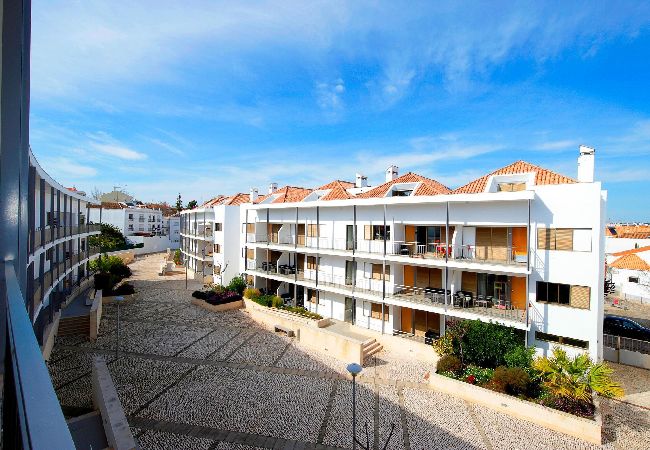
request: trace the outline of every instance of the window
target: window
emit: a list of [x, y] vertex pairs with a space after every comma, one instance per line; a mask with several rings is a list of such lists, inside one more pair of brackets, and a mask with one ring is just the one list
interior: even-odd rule
[[308, 224], [307, 227], [307, 236], [310, 237], [317, 237], [320, 235], [319, 230], [319, 225], [317, 224]]
[[404, 197], [411, 196], [414, 190], [410, 189], [396, 189], [392, 191], [392, 196], [395, 197]]
[[545, 303], [555, 303], [583, 309], [589, 309], [590, 305], [590, 287], [547, 282], [537, 281], [537, 301]]
[[128, 219], [131, 220], [133, 220], [133, 214], [131, 213], [128, 214]]
[[591, 229], [552, 228], [538, 228], [538, 249], [547, 250], [582, 251], [591, 251]]
[[217, 253], [221, 253], [221, 248], [220, 244], [214, 244], [214, 252]]
[[134, 229], [134, 228], [133, 224], [129, 224], [128, 227], [128, 231], [133, 231]]
[[390, 240], [390, 226], [376, 225], [364, 225], [364, 240], [384, 240], [384, 235], [386, 240]]
[[498, 183], [497, 186], [497, 191], [500, 192], [511, 192], [522, 191], [526, 189], [526, 183], [524, 182], [506, 182], [502, 183]]
[[633, 283], [637, 283], [638, 285], [639, 281], [639, 277], [635, 277], [631, 276], [628, 278], [628, 282]]
[[316, 270], [317, 268], [317, 261], [315, 256], [308, 256], [307, 259], [307, 269], [310, 270]]
[[215, 223], [214, 226], [214, 230], [217, 231], [222, 231], [222, 223]]
[[319, 302], [319, 293], [317, 290], [309, 289], [308, 290], [308, 301], [313, 304], [318, 304]]
[[[382, 304], [378, 303], [370, 302], [364, 302], [363, 307], [363, 315], [370, 318], [380, 320], [382, 319]], [[384, 309], [384, 321], [389, 321], [389, 308], [386, 306]]]
[[588, 342], [581, 340], [572, 338], [564, 337], [535, 331], [535, 336], [536, 340], [550, 342], [584, 349], [588, 349]]
[[[381, 280], [382, 264], [376, 264], [366, 263], [366, 270], [367, 278], [371, 278], [375, 280]], [[385, 269], [385, 277], [387, 281], [390, 276], [390, 266], [386, 264]]]

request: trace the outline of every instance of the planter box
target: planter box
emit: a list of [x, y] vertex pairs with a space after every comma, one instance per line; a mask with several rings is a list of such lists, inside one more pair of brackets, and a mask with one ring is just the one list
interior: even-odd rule
[[530, 402], [474, 385], [433, 373], [430, 377], [429, 382], [432, 389], [502, 412], [514, 417], [526, 420], [545, 427], [598, 445], [602, 445], [602, 420], [600, 413], [598, 398], [594, 397], [594, 403], [596, 407], [594, 420], [587, 419]]
[[354, 362], [363, 364], [363, 341], [353, 339], [329, 330], [325, 327], [331, 323], [331, 319], [324, 319], [316, 320], [281, 310], [262, 306], [244, 297], [244, 302], [246, 309], [254, 320], [265, 323], [272, 328], [277, 324], [292, 330], [296, 333], [297, 340], [306, 345], [341, 360], [343, 364]]
[[318, 328], [323, 328], [331, 324], [331, 320], [329, 318], [317, 319], [313, 319], [296, 313], [276, 308], [262, 306], [250, 299], [244, 297], [245, 307], [248, 308], [257, 309], [266, 313], [275, 314], [282, 316], [286, 316], [287, 319], [299, 321]]
[[218, 312], [232, 310], [236, 309], [240, 309], [244, 307], [244, 302], [241, 300], [220, 305], [212, 305], [203, 300], [194, 298], [191, 301], [192, 304], [213, 312]]

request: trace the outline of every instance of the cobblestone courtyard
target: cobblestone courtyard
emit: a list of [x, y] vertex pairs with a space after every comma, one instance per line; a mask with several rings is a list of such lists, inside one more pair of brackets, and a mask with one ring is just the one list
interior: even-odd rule
[[[115, 357], [116, 307], [106, 304], [99, 339], [93, 343], [78, 337], [58, 338], [49, 365], [56, 390], [65, 411], [79, 414], [91, 407], [90, 368], [92, 357], [97, 355], [106, 359], [133, 431], [143, 449], [350, 448], [352, 383], [345, 377], [345, 363], [305, 348], [293, 339], [282, 336], [251, 320], [245, 311], [213, 313], [190, 304], [190, 291], [185, 289], [184, 276], [158, 277], [155, 272], [159, 257], [141, 258], [133, 264], [136, 295], [121, 307], [120, 358]], [[365, 441], [364, 424], [368, 424], [370, 447], [381, 448], [394, 424], [395, 428], [388, 449], [579, 449], [598, 448], [584, 442], [429, 389], [422, 377], [433, 368], [431, 364], [414, 362], [387, 352], [378, 354], [377, 370], [370, 366], [363, 371], [357, 391], [358, 421]], [[605, 449], [647, 449], [650, 441], [650, 409], [623, 402], [605, 402], [603, 409], [607, 426]]]

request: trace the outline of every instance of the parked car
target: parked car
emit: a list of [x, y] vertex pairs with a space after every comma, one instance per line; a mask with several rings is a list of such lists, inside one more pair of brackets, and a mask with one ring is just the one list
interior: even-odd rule
[[645, 327], [630, 318], [610, 315], [606, 315], [604, 318], [603, 329], [604, 333], [606, 334], [630, 338], [639, 340], [650, 341], [650, 328]]

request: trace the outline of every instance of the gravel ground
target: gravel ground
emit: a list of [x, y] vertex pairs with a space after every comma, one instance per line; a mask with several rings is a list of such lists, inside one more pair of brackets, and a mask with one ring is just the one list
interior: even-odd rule
[[[345, 374], [346, 363], [311, 349], [252, 320], [244, 310], [213, 313], [190, 303], [192, 286], [185, 291], [184, 273], [159, 278], [155, 271], [161, 256], [139, 258], [132, 265], [136, 294], [121, 307], [121, 349], [143, 354], [137, 357], [123, 354], [116, 362], [113, 353], [104, 353], [126, 415], [161, 421], [161, 430], [134, 428], [142, 449], [254, 449], [259, 447], [220, 442], [193, 432], [192, 436], [179, 434], [173, 424], [186, 424], [295, 440], [303, 444], [319, 443], [351, 448], [351, 381], [325, 377]], [[372, 442], [377, 428], [380, 446], [387, 439], [391, 423], [396, 425], [389, 446], [390, 450], [403, 449], [405, 434], [412, 450], [437, 448], [452, 449], [591, 449], [595, 447], [581, 441], [426, 388], [401, 382], [423, 382], [426, 374], [433, 370], [433, 363], [412, 359], [393, 351], [382, 350], [375, 358], [370, 358], [357, 385], [358, 435], [365, 442], [364, 424], [368, 424]], [[66, 406], [91, 408], [90, 368], [95, 349], [111, 350], [115, 348], [116, 306], [106, 303], [98, 340], [91, 343], [77, 336], [58, 338], [48, 365], [61, 403]], [[603, 402], [607, 443], [601, 448], [629, 450], [647, 449], [650, 441], [650, 409], [621, 402]], [[621, 374], [627, 393], [624, 401], [646, 405], [650, 383], [647, 371], [615, 365], [615, 370]], [[183, 358], [202, 360], [202, 364], [189, 364]], [[402, 430], [402, 417], [406, 420], [407, 430]], [[375, 385], [374, 375], [384, 381]], [[236, 363], [236, 367], [222, 365]]]

